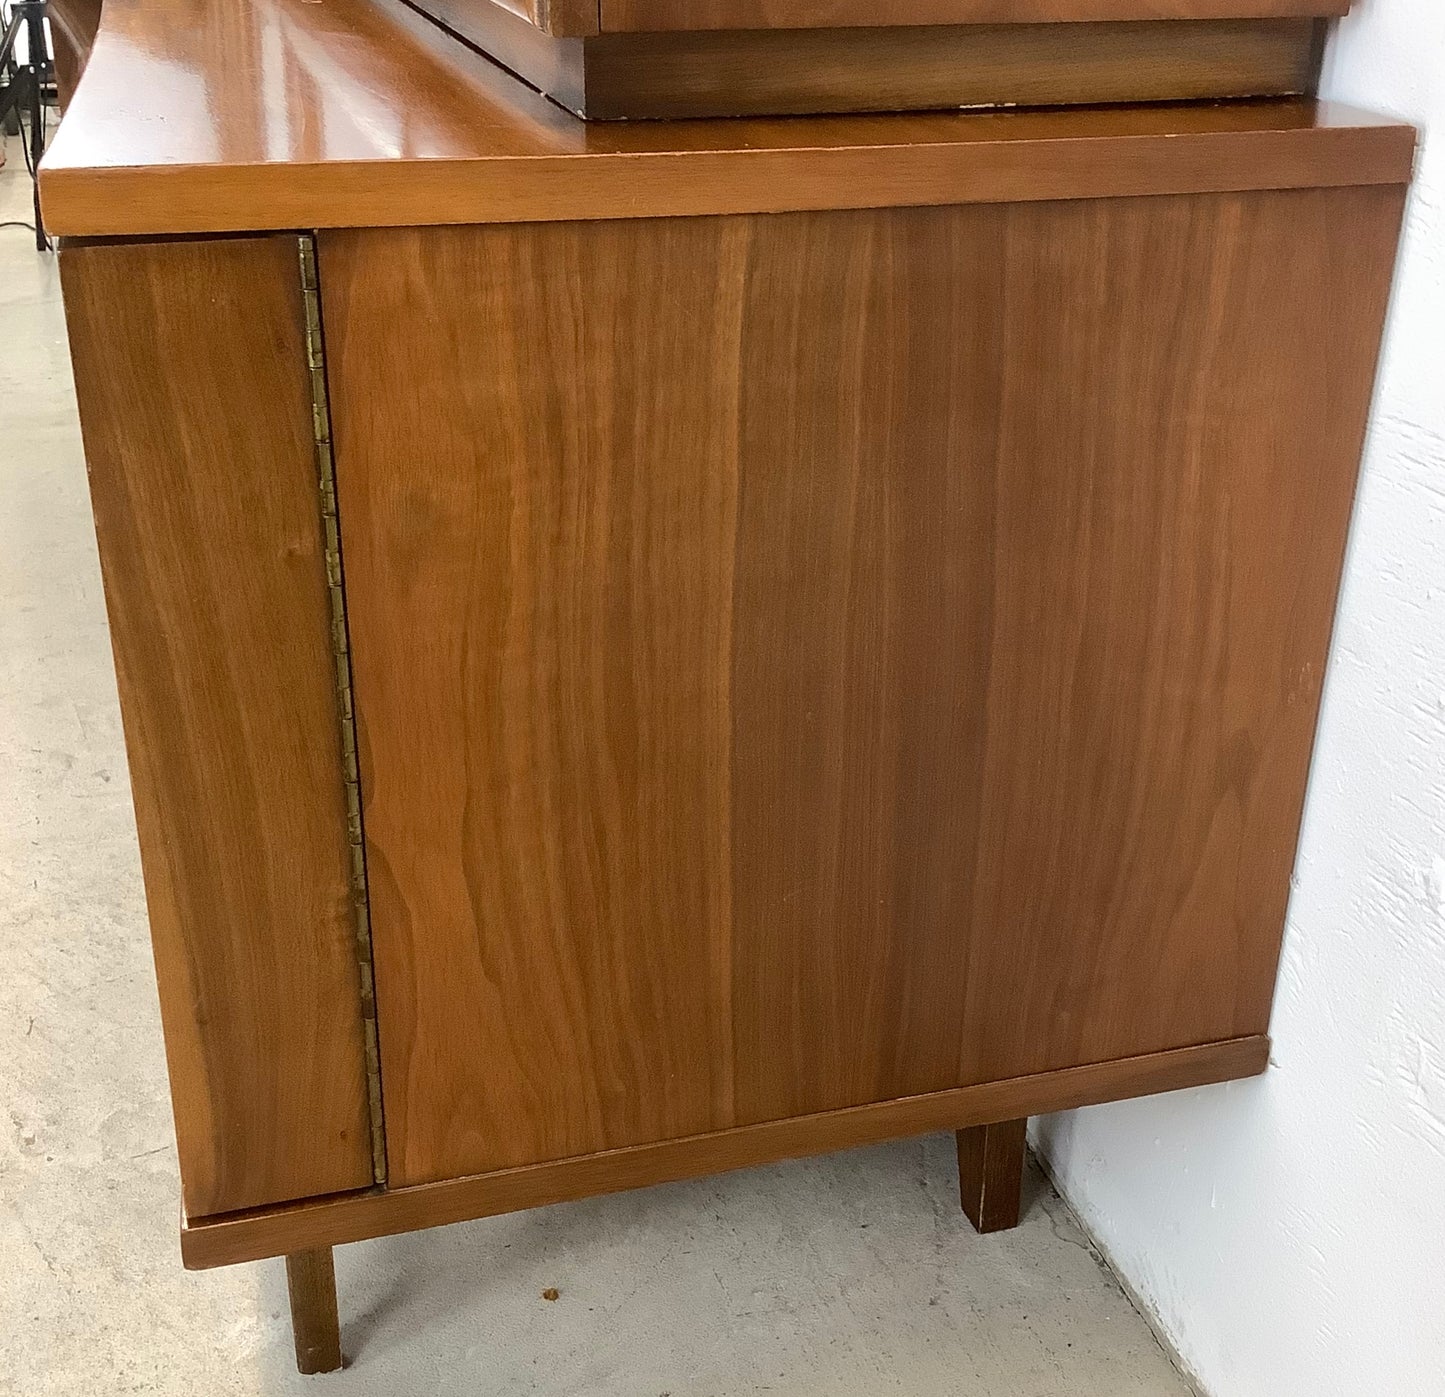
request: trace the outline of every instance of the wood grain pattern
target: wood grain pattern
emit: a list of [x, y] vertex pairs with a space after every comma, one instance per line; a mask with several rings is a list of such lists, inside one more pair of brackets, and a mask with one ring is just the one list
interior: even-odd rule
[[91, 236], [238, 230], [449, 224], [920, 205], [1409, 181], [1415, 134], [1407, 127], [1325, 104], [1301, 101], [998, 114], [942, 113], [714, 122], [582, 123], [397, 0], [238, 0], [197, 10], [185, 0], [108, 0], [91, 62], [41, 170], [46, 223], [58, 234]]
[[603, 31], [648, 31], [720, 29], [813, 28], [851, 26], [1114, 21], [1165, 19], [1172, 20], [1340, 15], [1348, 12], [1351, 0], [887, 0], [886, 4], [875, 0], [600, 0]]
[[322, 1247], [382, 1236], [903, 1137], [1252, 1076], [1266, 1070], [1269, 1039], [1254, 1037], [1131, 1059], [781, 1121], [415, 1187], [357, 1193], [217, 1218], [187, 1217], [181, 1233], [182, 1255], [187, 1268], [200, 1269], [261, 1259], [301, 1247]]
[[715, 930], [732, 946], [738, 1122], [765, 1120], [957, 1086], [967, 960], [969, 863], [980, 829], [993, 519], [992, 447], [999, 434], [999, 359], [1004, 310], [997, 270], [1010, 210], [993, 206], [966, 212], [914, 210], [750, 220], [741, 354], [719, 371], [741, 375], [737, 448], [727, 467], [741, 483], [734, 535], [731, 779], [734, 925]]
[[1170, 199], [323, 236], [322, 283], [339, 395], [335, 434], [354, 641], [392, 1169], [409, 1184], [1262, 1033], [1268, 1013], [1341, 557], [1402, 200], [1400, 190], [1363, 188]]
[[166, 1037], [185, 1207], [192, 1213], [217, 1212], [365, 1185], [372, 1175], [337, 709], [294, 237], [69, 249], [60, 254], [67, 314], [130, 763]]
[[1027, 1116], [975, 1126], [956, 1131], [961, 1206], [977, 1232], [987, 1234], [1016, 1227], [1020, 1219], [1021, 1187], [1026, 1148]]
[[[382, 1049], [392, 1178], [407, 1184], [719, 1128], [732, 1122], [729, 962], [715, 929], [729, 926], [727, 701], [737, 379], [713, 373], [739, 356], [742, 225], [676, 220], [659, 224], [648, 250], [679, 270], [716, 269], [721, 282], [660, 279], [627, 224], [545, 225], [524, 238], [507, 229], [335, 236], [323, 241], [321, 270], [336, 395], [334, 425], [348, 573], [378, 976], [386, 986]], [[392, 375], [402, 337], [376, 338], [376, 325], [406, 305], [429, 326], [406, 399], [372, 390]], [[424, 421], [436, 424], [421, 455], [402, 439]], [[401, 473], [379, 468], [381, 454], [410, 463]], [[428, 356], [449, 360], [454, 369], [433, 374]], [[399, 273], [378, 279], [379, 256]]]
[[1267, 1022], [1341, 563], [1402, 206], [1400, 192], [1354, 191], [1014, 208], [1001, 269], [1008, 314], [996, 352], [1006, 367], [993, 477], [996, 485], [987, 717], [990, 739], [976, 779], [990, 795], [970, 913], [973, 926], [1001, 929], [971, 941], [963, 1080], [976, 1081], [1262, 1030]]
[[1308, 93], [1314, 85], [1317, 49], [1314, 20], [1285, 20], [946, 26], [901, 28], [719, 31], [602, 35], [577, 45], [570, 86], [548, 75], [544, 65], [517, 69], [559, 101], [591, 118], [680, 118], [1202, 99]]

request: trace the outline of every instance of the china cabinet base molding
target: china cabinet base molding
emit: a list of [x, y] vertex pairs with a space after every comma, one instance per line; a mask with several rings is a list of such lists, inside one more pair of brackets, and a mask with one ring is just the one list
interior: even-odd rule
[[[47, 223], [65, 238], [60, 263], [139, 828], [178, 1140], [186, 1266], [285, 1258], [302, 1371], [341, 1364], [332, 1248], [344, 1243], [934, 1131], [957, 1131], [961, 1210], [981, 1233], [1015, 1225], [1028, 1116], [1259, 1075], [1355, 482], [1415, 138], [1406, 126], [1308, 99], [1038, 111], [586, 124], [400, 0], [239, 0], [178, 21], [168, 0], [109, 0], [41, 179]], [[604, 4], [602, 13], [662, 15], [656, 3]], [[1093, 0], [1080, 22], [1128, 18]], [[939, 0], [936, 23], [973, 22]], [[1219, 3], [1199, 20], [1251, 18]], [[710, 0], [720, 26], [745, 11]]]

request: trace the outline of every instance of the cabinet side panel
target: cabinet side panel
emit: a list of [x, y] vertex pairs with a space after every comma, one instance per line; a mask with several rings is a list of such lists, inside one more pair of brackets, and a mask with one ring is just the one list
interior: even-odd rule
[[329, 234], [321, 242], [362, 752], [390, 1155], [398, 1183], [424, 1182], [1260, 1034], [1265, 1029], [1402, 192], [1371, 188], [725, 218]]
[[369, 1185], [372, 1169], [340, 737], [296, 240], [280, 238], [72, 247], [61, 253], [65, 298], [141, 845], [173, 1097], [185, 1210], [198, 1216]]
[[1007, 235], [1003, 393], [998, 438], [993, 633], [986, 720], [990, 739], [979, 779], [989, 796], [978, 858], [963, 1081], [979, 1082], [1266, 1030], [1332, 621], [1402, 203], [1402, 191], [1382, 187], [1014, 206]]

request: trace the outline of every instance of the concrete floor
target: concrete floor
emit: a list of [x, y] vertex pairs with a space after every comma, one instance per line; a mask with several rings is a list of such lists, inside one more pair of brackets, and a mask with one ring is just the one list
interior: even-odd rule
[[[0, 1091], [8, 1120], [0, 1153], [0, 1393], [115, 1394], [518, 1394], [704, 1397], [763, 1392], [968, 1397], [1159, 1397], [1190, 1392], [1062, 1202], [1034, 1170], [1027, 1181], [1027, 1219], [1015, 1232], [979, 1239], [959, 1213], [951, 1137], [940, 1136], [342, 1248], [336, 1253], [348, 1372], [303, 1380], [294, 1373], [280, 1261], [189, 1275], [178, 1263], [176, 1167], [134, 829], [54, 257], [38, 255], [25, 229], [0, 228], [0, 961]], [[28, 184], [16, 143], [0, 176], [0, 219], [29, 217]]]

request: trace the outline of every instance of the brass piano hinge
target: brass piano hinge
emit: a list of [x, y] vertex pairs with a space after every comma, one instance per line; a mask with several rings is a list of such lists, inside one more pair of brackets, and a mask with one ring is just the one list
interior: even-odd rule
[[376, 1184], [385, 1185], [387, 1172], [375, 990], [350, 657], [324, 351], [314, 238], [305, 233], [299, 237], [300, 270], [305, 322], [305, 339], [312, 410], [313, 439], [321, 505], [326, 573], [330, 602], [332, 645], [338, 703], [355, 926], [355, 944], [359, 973], [370, 1117], [373, 1173]]

